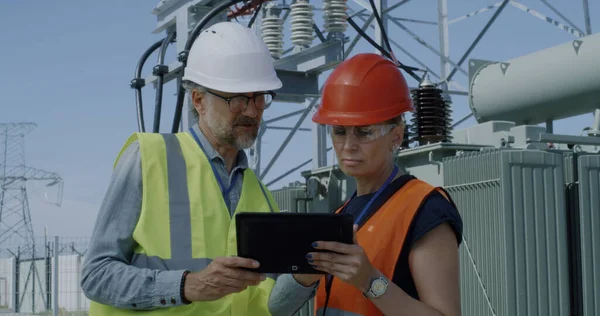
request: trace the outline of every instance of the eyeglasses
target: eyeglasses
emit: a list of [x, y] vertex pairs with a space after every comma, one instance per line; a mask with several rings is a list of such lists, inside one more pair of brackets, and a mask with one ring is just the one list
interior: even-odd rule
[[236, 113], [244, 112], [247, 108], [251, 99], [252, 99], [257, 110], [264, 110], [268, 108], [271, 104], [273, 100], [276, 95], [274, 92], [265, 92], [257, 93], [250, 97], [243, 95], [238, 95], [230, 97], [226, 97], [222, 96], [210, 91], [206, 92], [221, 99], [227, 102], [231, 112]]
[[383, 136], [391, 131], [394, 127], [399, 126], [396, 124], [377, 124], [379, 125], [357, 126], [356, 127], [350, 126], [346, 126], [328, 125], [327, 127], [330, 134], [332, 138], [332, 141], [338, 143], [345, 142], [348, 135], [353, 133], [358, 143], [368, 143], [373, 141]]

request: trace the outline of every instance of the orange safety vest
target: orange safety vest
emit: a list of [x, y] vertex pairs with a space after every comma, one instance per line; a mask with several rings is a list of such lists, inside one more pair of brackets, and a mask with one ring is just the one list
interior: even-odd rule
[[[405, 184], [392, 196], [381, 207], [361, 228], [357, 233], [357, 241], [362, 246], [372, 265], [387, 277], [391, 282], [397, 262], [412, 221], [425, 199], [436, 190], [452, 203], [454, 204], [445, 190], [440, 187], [435, 187], [418, 179], [412, 179]], [[335, 280], [332, 284], [327, 308], [326, 315], [347, 316], [378, 316], [383, 315], [376, 306], [355, 287], [339, 280]], [[325, 279], [323, 277], [315, 298], [315, 315], [322, 315], [326, 300]], [[344, 205], [335, 212], [340, 212]]]

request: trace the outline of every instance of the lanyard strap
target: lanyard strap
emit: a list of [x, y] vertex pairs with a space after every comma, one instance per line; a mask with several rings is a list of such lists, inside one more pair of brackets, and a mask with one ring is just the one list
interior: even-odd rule
[[[394, 179], [398, 172], [398, 167], [394, 166], [392, 173], [388, 177], [384, 183], [376, 192], [367, 203], [359, 214], [355, 219], [354, 224], [358, 224], [366, 214], [367, 213], [374, 202], [379, 196], [387, 187], [392, 181]], [[356, 194], [356, 190], [352, 196], [351, 196], [350, 200], [355, 197], [357, 193]], [[346, 207], [345, 205], [344, 208], [341, 213], [343, 213], [346, 209], [346, 208], [349, 203], [346, 203]]]
[[190, 132], [198, 144], [199, 146], [206, 156], [215, 177], [216, 178], [221, 190], [223, 197], [226, 201], [230, 201], [227, 197], [229, 193], [235, 184], [239, 172], [235, 172], [231, 181], [229, 187], [226, 188], [214, 165], [210, 159], [208, 159], [208, 156], [198, 137], [198, 136], [192, 128], [189, 128]]
[[[395, 165], [393, 170], [389, 177], [387, 178], [385, 182], [376, 192], [373, 196], [364, 207], [359, 215], [355, 218], [354, 224], [358, 224], [366, 214], [374, 202], [379, 196], [383, 192], [396, 176], [398, 172], [398, 167]], [[331, 288], [333, 280], [333, 275], [328, 275], [326, 279], [326, 283], [325, 287], [326, 293], [326, 300], [324, 308], [324, 313], [326, 312], [329, 299], [331, 292]], [[356, 190], [350, 199], [350, 200], [355, 197], [357, 193], [356, 194]], [[345, 211], [347, 206], [349, 202], [344, 207], [341, 213]]]

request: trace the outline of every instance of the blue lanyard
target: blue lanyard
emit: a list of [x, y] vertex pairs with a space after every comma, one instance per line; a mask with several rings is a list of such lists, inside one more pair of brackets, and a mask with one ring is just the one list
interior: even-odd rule
[[[371, 199], [370, 199], [361, 212], [356, 218], [354, 223], [357, 224], [360, 222], [374, 202], [392, 181], [394, 179], [398, 172], [398, 167], [394, 165], [394, 168], [392, 172], [383, 185], [376, 192]], [[350, 199], [350, 200], [356, 196], [356, 190]], [[342, 210], [342, 214], [345, 211], [346, 207]]]
[[[394, 165], [394, 169], [383, 185], [376, 192], [371, 199], [370, 199], [361, 212], [356, 218], [354, 222], [357, 225], [365, 215], [374, 202], [392, 181], [398, 173], [398, 167]], [[328, 283], [331, 282], [332, 275], [328, 275], [327, 278]], [[350, 199], [350, 200], [356, 196], [356, 190]], [[342, 213], [346, 210], [346, 206], [350, 203], [346, 203], [346, 205], [341, 213]]]
[[227, 196], [233, 187], [236, 181], [239, 172], [235, 172], [231, 181], [230, 185], [227, 189], [222, 181], [222, 180], [219, 176], [217, 171], [211, 160], [209, 159], [207, 154], [198, 137], [194, 130], [191, 127], [189, 130], [192, 135], [206, 156], [208, 160], [214, 175], [220, 187], [223, 197], [227, 204], [229, 200]]

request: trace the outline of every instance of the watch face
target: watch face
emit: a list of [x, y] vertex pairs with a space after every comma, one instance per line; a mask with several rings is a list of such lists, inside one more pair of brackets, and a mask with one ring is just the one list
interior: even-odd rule
[[386, 291], [387, 285], [383, 280], [379, 279], [377, 280], [375, 280], [372, 285], [372, 292], [376, 295], [381, 295]]

